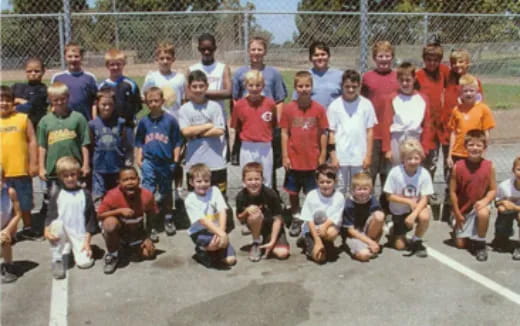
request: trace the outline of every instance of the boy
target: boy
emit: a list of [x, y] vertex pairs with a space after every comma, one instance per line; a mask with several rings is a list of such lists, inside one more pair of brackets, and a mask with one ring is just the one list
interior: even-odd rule
[[262, 250], [265, 250], [264, 258], [268, 257], [271, 253], [279, 259], [286, 259], [289, 255], [289, 244], [286, 238], [283, 224], [281, 203], [277, 194], [271, 189], [266, 187], [262, 184], [263, 180], [262, 166], [256, 162], [250, 162], [244, 166], [242, 173], [242, 179], [245, 187], [237, 194], [236, 203], [237, 218], [243, 223], [247, 224], [252, 233], [253, 243], [249, 252], [249, 260], [253, 262], [258, 262], [262, 257]]
[[397, 76], [399, 84], [399, 91], [393, 98], [391, 104], [391, 110], [388, 110], [386, 117], [390, 122], [390, 128], [386, 132], [390, 134], [383, 138], [383, 148], [390, 150], [392, 165], [398, 165], [400, 162], [399, 145], [404, 139], [412, 137], [420, 141], [426, 154], [432, 148], [430, 127], [429, 108], [425, 100], [415, 89], [415, 66], [408, 62], [403, 62], [397, 69]]
[[319, 264], [325, 263], [327, 259], [332, 260], [336, 256], [334, 242], [339, 233], [345, 200], [341, 192], [335, 190], [336, 182], [336, 170], [333, 166], [326, 164], [322, 164], [317, 168], [316, 177], [318, 188], [311, 191], [306, 196], [301, 213], [301, 217], [304, 222], [301, 235], [297, 242], [298, 247], [301, 247], [308, 258]]
[[427, 257], [427, 252], [422, 242], [422, 239], [429, 225], [430, 215], [428, 208], [428, 198], [433, 192], [433, 185], [431, 177], [427, 170], [420, 165], [425, 156], [421, 145], [417, 139], [409, 138], [404, 141], [400, 146], [400, 151], [402, 164], [392, 168], [384, 185], [384, 192], [388, 197], [390, 214], [392, 214], [393, 228], [393, 247], [398, 250], [404, 250], [407, 246], [406, 233], [412, 230], [415, 223], [417, 224], [414, 235], [408, 247], [412, 255], [414, 254], [418, 257]]
[[371, 176], [367, 173], [361, 172], [353, 176], [351, 195], [346, 199], [345, 206], [343, 213], [343, 228], [346, 228], [347, 237], [346, 242], [354, 259], [364, 262], [376, 257], [379, 253], [381, 249], [379, 242], [383, 232], [383, 227], [385, 219], [385, 215], [373, 193], [373, 188]]
[[468, 155], [464, 145], [465, 137], [466, 132], [473, 129], [483, 130], [486, 136], [486, 142], [489, 138], [489, 130], [495, 127], [495, 122], [490, 108], [485, 104], [477, 100], [478, 94], [478, 81], [473, 75], [466, 74], [460, 78], [459, 85], [460, 98], [461, 103], [454, 108], [448, 122], [448, 128], [451, 130], [450, 139], [448, 161], [449, 166], [451, 169], [456, 161], [467, 157]]
[[159, 43], [155, 51], [155, 60], [159, 69], [158, 71], [151, 71], [147, 73], [142, 89], [145, 91], [151, 87], [159, 87], [162, 91], [164, 95], [164, 110], [178, 119], [178, 112], [185, 97], [186, 80], [184, 75], [173, 70], [172, 71], [172, 66], [175, 61], [175, 48], [173, 44], [169, 43]]
[[[178, 124], [176, 119], [162, 110], [164, 102], [163, 93], [161, 89], [157, 87], [150, 87], [145, 92], [145, 102], [149, 108], [150, 113], [139, 121], [136, 134], [135, 144], [136, 162], [141, 170], [143, 181], [142, 186], [153, 193], [157, 192], [160, 196], [159, 201], [161, 209], [161, 214], [164, 214], [164, 230], [168, 236], [172, 236], [176, 233], [176, 229], [173, 219], [173, 210], [172, 192], [173, 172], [179, 160], [179, 153], [181, 138]], [[150, 237], [153, 242], [159, 241], [155, 223], [152, 222], [152, 228]]]
[[235, 251], [229, 242], [229, 238], [226, 232], [226, 212], [227, 206], [221, 193], [217, 187], [210, 185], [211, 175], [211, 171], [205, 164], [199, 163], [192, 166], [189, 171], [189, 180], [190, 184], [193, 188], [193, 192], [189, 193], [185, 200], [186, 210], [191, 223], [188, 233], [196, 245], [194, 259], [206, 267], [211, 267], [222, 262], [225, 266], [233, 266], [236, 262], [236, 256]]
[[12, 86], [15, 99], [16, 109], [19, 112], [28, 114], [29, 118], [33, 125], [34, 129], [36, 129], [40, 120], [47, 112], [47, 86], [42, 83], [42, 78], [45, 72], [45, 67], [43, 61], [39, 58], [34, 57], [27, 60], [25, 64], [25, 70], [27, 79], [27, 83], [17, 83]]
[[71, 109], [82, 114], [84, 118], [89, 122], [92, 118], [91, 114], [97, 91], [96, 77], [92, 73], [84, 71], [82, 68], [82, 62], [84, 51], [80, 45], [74, 43], [65, 44], [65, 60], [68, 66], [68, 70], [54, 74], [51, 79], [50, 83], [60, 82], [67, 85], [70, 95], [69, 102]]
[[84, 116], [75, 111], [70, 111], [68, 106], [69, 94], [68, 86], [60, 82], [54, 82], [48, 89], [48, 95], [51, 106], [51, 112], [47, 113], [42, 119], [39, 124], [37, 132], [37, 136], [39, 148], [39, 174], [40, 178], [48, 183], [48, 193], [53, 192], [52, 188], [56, 183], [56, 163], [58, 159], [64, 156], [72, 156], [81, 163], [81, 175], [85, 177], [90, 173], [89, 163], [89, 155], [88, 146], [90, 143], [88, 124]]
[[97, 95], [97, 107], [98, 111], [95, 118], [89, 122], [90, 134], [92, 145], [91, 149], [93, 170], [92, 173], [92, 194], [96, 207], [107, 191], [113, 188], [117, 185], [118, 174], [120, 170], [125, 164], [125, 158], [133, 153], [133, 148], [125, 141], [127, 140], [126, 133], [130, 132], [133, 139], [133, 132], [125, 126], [125, 120], [115, 113], [115, 94], [111, 89], [105, 88], [99, 91]]
[[492, 162], [483, 158], [483, 154], [487, 146], [487, 136], [485, 132], [481, 130], [474, 129], [468, 131], [464, 137], [464, 145], [467, 151], [467, 157], [456, 162], [451, 172], [450, 181], [450, 196], [455, 223], [453, 233], [455, 237], [455, 243], [456, 247], [461, 249], [466, 248], [471, 250], [475, 255], [478, 261], [487, 261], [487, 252], [485, 239], [489, 223], [490, 213], [490, 204], [496, 195], [496, 187], [495, 170]]
[[145, 221], [144, 214], [146, 214], [146, 224], [149, 225], [149, 221], [153, 220], [153, 216], [159, 212], [152, 193], [144, 188], [139, 187], [139, 177], [137, 171], [134, 167], [123, 167], [119, 172], [118, 186], [107, 193], [98, 209], [98, 219], [101, 223], [107, 249], [107, 253], [105, 257], [104, 274], [111, 274], [116, 270], [119, 260], [119, 250], [122, 243], [137, 251], [139, 257], [145, 259], [153, 259], [155, 255], [155, 248], [145, 229]]
[[371, 167], [372, 160], [373, 132], [373, 128], [378, 122], [374, 109], [370, 101], [359, 95], [360, 87], [360, 77], [359, 73], [353, 70], [346, 70], [342, 77], [342, 96], [333, 101], [330, 105], [327, 111], [327, 115], [329, 123], [329, 140], [331, 163], [335, 167], [340, 169], [341, 179], [340, 183], [341, 190], [345, 195], [351, 187], [351, 179], [353, 175]]
[[9, 87], [5, 86], [0, 86], [0, 165], [2, 166], [6, 184], [10, 187], [14, 188], [19, 199], [21, 214], [24, 225], [21, 235], [27, 238], [33, 238], [41, 236], [41, 230], [32, 229], [33, 224], [31, 220], [31, 210], [33, 206], [33, 201], [32, 176], [36, 176], [38, 172], [37, 144], [33, 126], [27, 115], [23, 113], [16, 112], [14, 103], [15, 99], [13, 93]]
[[311, 74], [305, 70], [295, 73], [294, 86], [297, 93], [297, 99], [284, 107], [280, 124], [282, 131], [282, 161], [286, 171], [284, 189], [288, 192], [291, 206], [292, 221], [289, 234], [294, 237], [299, 235], [301, 228], [299, 197], [300, 189], [306, 194], [317, 187], [315, 180], [315, 171], [318, 165], [323, 164], [326, 158], [326, 150], [328, 122], [324, 108], [317, 102], [311, 100], [313, 82]]
[[17, 227], [21, 217], [20, 203], [17, 196], [16, 191], [13, 187], [8, 186], [5, 181], [4, 174], [2, 167], [0, 165], [0, 239], [1, 253], [3, 258], [3, 262], [0, 267], [2, 283], [11, 283], [17, 280], [18, 276], [15, 265], [13, 263], [12, 247], [15, 243]]
[[261, 72], [257, 70], [251, 70], [245, 74], [245, 84], [248, 93], [247, 97], [243, 98], [236, 102], [232, 116], [231, 127], [237, 131], [237, 136], [242, 142], [240, 150], [240, 164], [242, 169], [248, 162], [257, 162], [262, 164], [264, 173], [264, 185], [270, 187], [272, 183], [273, 163], [273, 151], [272, 146], [273, 130], [277, 123], [277, 116], [276, 103], [270, 98], [261, 94], [264, 87], [264, 80]]
[[[520, 229], [520, 157], [516, 157], [514, 161], [512, 170], [514, 177], [503, 181], [499, 184], [496, 200], [496, 204], [498, 211], [498, 215], [495, 224], [495, 238], [493, 242], [494, 246], [497, 250], [507, 250], [509, 246], [509, 237], [513, 235], [513, 223], [516, 219]], [[520, 260], [520, 247], [518, 247], [513, 250], [513, 260]]]
[[60, 183], [55, 192], [50, 198], [49, 205], [45, 222], [45, 238], [50, 241], [52, 256], [52, 274], [55, 279], [64, 279], [66, 275], [67, 257], [63, 255], [69, 255], [71, 246], [75, 262], [79, 269], [88, 269], [94, 265], [90, 243], [92, 235], [97, 232], [97, 223], [92, 200], [89, 193], [79, 186], [80, 166], [79, 162], [73, 157], [69, 156], [59, 158], [56, 164], [56, 172]]

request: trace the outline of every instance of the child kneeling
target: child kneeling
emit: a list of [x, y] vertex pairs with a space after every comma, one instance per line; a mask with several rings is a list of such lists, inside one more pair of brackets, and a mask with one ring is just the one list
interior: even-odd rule
[[323, 164], [318, 167], [316, 174], [318, 189], [311, 190], [305, 199], [300, 218], [304, 221], [302, 235], [298, 240], [297, 245], [302, 248], [309, 259], [321, 264], [335, 257], [335, 252], [334, 241], [338, 235], [342, 220], [342, 214], [344, 207], [345, 200], [343, 194], [335, 189], [337, 180], [337, 170], [329, 164]]
[[193, 258], [206, 267], [212, 267], [222, 263], [227, 266], [233, 266], [236, 262], [236, 256], [235, 251], [229, 242], [228, 236], [226, 232], [227, 206], [222, 194], [217, 186], [211, 186], [211, 170], [204, 164], [198, 163], [191, 166], [189, 173], [189, 181], [193, 189], [185, 199], [186, 210], [191, 223], [188, 233], [191, 237], [196, 246], [195, 248], [196, 252]]
[[1, 273], [1, 283], [12, 283], [18, 279], [18, 273], [13, 262], [12, 246], [13, 246], [16, 240], [16, 235], [17, 227], [22, 215], [20, 205], [15, 188], [9, 186], [6, 182], [4, 173], [2, 168], [0, 165], [0, 238], [1, 254], [4, 260], [0, 267]]
[[57, 189], [50, 198], [45, 225], [44, 237], [50, 241], [52, 256], [52, 273], [55, 279], [63, 279], [66, 275], [64, 260], [65, 256], [70, 254], [71, 246], [75, 262], [78, 267], [82, 269], [87, 269], [94, 265], [90, 243], [92, 235], [97, 232], [97, 223], [92, 199], [89, 193], [84, 189], [79, 186], [78, 180], [81, 168], [79, 163], [74, 157], [66, 156], [59, 159], [56, 164], [56, 170], [58, 178], [58, 184]]

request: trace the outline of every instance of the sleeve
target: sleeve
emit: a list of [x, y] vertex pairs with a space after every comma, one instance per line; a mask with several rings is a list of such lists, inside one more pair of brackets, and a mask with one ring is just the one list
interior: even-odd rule
[[287, 96], [287, 89], [282, 76], [279, 71], [275, 70], [274, 69], [275, 74], [274, 75], [273, 94], [273, 98], [277, 104], [278, 103], [285, 101], [284, 100]]
[[136, 131], [135, 140], [135, 147], [143, 147], [144, 145], [145, 136], [146, 130], [145, 125], [143, 119], [139, 121], [138, 126]]
[[39, 125], [38, 123], [37, 132], [37, 138], [38, 144], [40, 147], [47, 148], [47, 130], [46, 119], [41, 119]]
[[332, 206], [327, 209], [328, 213], [328, 219], [332, 220], [335, 225], [340, 226], [342, 221], [342, 216], [345, 205], [345, 199], [343, 195], [339, 192], [335, 192], [335, 194], [333, 200]]
[[192, 224], [194, 224], [205, 216], [204, 212], [202, 212], [199, 208], [197, 204], [197, 200], [194, 194], [195, 193], [190, 193], [186, 199], [185, 202], [186, 212], [191, 223]]
[[491, 129], [495, 127], [495, 122], [494, 118], [490, 109], [486, 104], [483, 109], [482, 122], [482, 126], [483, 130], [487, 130]]
[[212, 122], [213, 124], [216, 128], [225, 129], [225, 121], [224, 116], [222, 110], [219, 105], [215, 102], [211, 101], [207, 103], [210, 103], [212, 110]]
[[45, 226], [49, 226], [52, 222], [58, 218], [58, 203], [57, 205], [59, 195], [61, 190], [61, 188], [57, 188], [59, 189], [53, 194], [49, 200], [47, 211], [47, 214], [45, 220]]
[[232, 97], [234, 100], [238, 100], [242, 98], [243, 96], [243, 87], [241, 79], [242, 74], [240, 69], [233, 75], [232, 82]]
[[420, 187], [420, 195], [423, 196], [428, 196], [433, 194], [434, 192], [433, 184], [432, 179], [430, 174], [426, 169], [421, 167], [421, 179], [422, 179]]
[[388, 175], [383, 188], [384, 193], [391, 194], [395, 194], [396, 192], [396, 185], [395, 180], [397, 172], [400, 167], [399, 165], [391, 169]]
[[142, 95], [144, 96], [144, 92], [149, 88], [153, 86], [155, 86], [155, 81], [154, 81], [152, 76], [152, 72], [148, 72], [146, 76], [141, 90], [143, 93]]
[[90, 135], [88, 123], [86, 119], [81, 115], [78, 120], [78, 133], [80, 137], [81, 146], [86, 146], [90, 144]]
[[366, 102], [366, 107], [367, 111], [366, 118], [365, 124], [366, 122], [366, 128], [371, 128], [375, 126], [378, 123], [374, 108], [371, 102], [367, 99]]
[[86, 231], [91, 234], [95, 234], [99, 232], [98, 223], [94, 206], [91, 195], [88, 191], [84, 190], [84, 191], [86, 202], [84, 215], [85, 219], [85, 223]]
[[217, 212], [221, 212], [227, 210], [228, 207], [222, 194], [218, 188], [219, 187], [213, 186], [212, 189], [213, 194], [216, 206]]
[[337, 123], [334, 110], [334, 105], [335, 101], [333, 101], [329, 106], [328, 111], [327, 109], [326, 115], [328, 122], [329, 126], [329, 130], [334, 131], [336, 131], [337, 125]]
[[354, 207], [352, 200], [348, 198], [345, 202], [345, 206], [343, 211], [342, 224], [343, 227], [350, 227], [354, 226], [353, 205]]
[[282, 113], [279, 125], [280, 128], [289, 128], [289, 121], [288, 123], [289, 117], [289, 111], [290, 107], [289, 104], [285, 104]]
[[383, 135], [382, 136], [382, 142], [381, 140], [382, 147], [382, 152], [387, 152], [391, 150], [391, 144], [390, 146], [391, 138], [391, 134], [390, 129], [393, 122], [394, 114], [393, 101], [384, 101], [383, 106], [382, 118], [379, 122], [381, 131]]
[[372, 195], [370, 202], [369, 213], [371, 214], [375, 212], [376, 211], [381, 211], [383, 210], [380, 204], [378, 198], [377, 200], [376, 196]]
[[180, 107], [179, 112], [179, 121], [178, 119], [179, 127], [182, 129], [191, 126], [190, 122], [188, 118], [191, 102], [187, 102]]
[[304, 201], [303, 206], [301, 210], [301, 216], [300, 216], [303, 221], [307, 221], [307, 222], [312, 220], [313, 211], [312, 210], [312, 201], [316, 190], [312, 190], [314, 191], [309, 192], [305, 198]]
[[447, 127], [450, 132], [452, 132], [456, 130], [458, 124], [457, 113], [457, 109], [455, 108], [450, 114], [448, 122]]
[[272, 217], [279, 216], [283, 215], [282, 214], [282, 209], [280, 200], [278, 196], [274, 191], [275, 190], [271, 190], [270, 193], [270, 201], [269, 205], [272, 213]]
[[112, 203], [113, 199], [112, 200], [113, 194], [113, 193], [109, 191], [103, 198], [97, 210], [97, 214], [99, 214], [99, 215], [111, 210], [114, 209], [114, 208], [111, 203]]
[[242, 213], [245, 208], [244, 190], [242, 189], [237, 195], [235, 200], [236, 202], [236, 213], [237, 215], [241, 213]]

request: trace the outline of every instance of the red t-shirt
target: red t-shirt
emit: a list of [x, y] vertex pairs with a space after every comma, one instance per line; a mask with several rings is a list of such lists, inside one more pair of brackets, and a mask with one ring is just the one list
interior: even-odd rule
[[492, 166], [491, 161], [483, 159], [479, 162], [472, 162], [466, 159], [457, 161], [454, 167], [455, 172], [457, 201], [461, 212], [463, 214], [470, 212], [475, 203], [483, 198], [489, 190], [491, 180]]
[[312, 101], [310, 107], [306, 110], [299, 109], [296, 101], [292, 101], [284, 106], [280, 123], [280, 127], [288, 130], [288, 141], [287, 146], [288, 154], [291, 164], [291, 169], [296, 170], [315, 170], [318, 165], [318, 161], [320, 153], [320, 137], [328, 127], [328, 122], [325, 110], [319, 103]]
[[[149, 214], [157, 214], [159, 211], [155, 201], [154, 196], [148, 189], [140, 188], [136, 194], [140, 200], [136, 200], [136, 199], [128, 201], [119, 186], [110, 190], [103, 199], [98, 209], [98, 214], [101, 214], [105, 212], [121, 208], [131, 208], [136, 214], [132, 217], [128, 217], [131, 219], [142, 217], [144, 213]], [[122, 216], [118, 216], [118, 218], [123, 218]]]
[[385, 116], [387, 111], [391, 106], [391, 102], [396, 93], [399, 89], [399, 85], [396, 72], [392, 70], [388, 73], [382, 74], [374, 70], [366, 72], [363, 76], [362, 81], [361, 95], [367, 98], [371, 101], [375, 111], [378, 123], [373, 128], [373, 138], [377, 140], [382, 140], [388, 133], [385, 131], [390, 128], [389, 121]]
[[240, 131], [240, 138], [242, 141], [257, 142], [271, 142], [272, 138], [272, 131], [276, 124], [276, 103], [270, 98], [263, 96], [261, 102], [254, 107], [247, 97], [241, 99], [235, 103], [232, 115], [231, 126], [233, 128]]

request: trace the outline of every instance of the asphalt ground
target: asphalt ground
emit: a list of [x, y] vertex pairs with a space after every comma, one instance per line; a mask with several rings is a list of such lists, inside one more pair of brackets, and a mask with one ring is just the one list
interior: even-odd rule
[[[490, 249], [488, 262], [478, 262], [469, 252], [451, 247], [448, 224], [433, 220], [425, 237], [430, 256], [422, 259], [385, 247], [381, 255], [368, 263], [359, 263], [350, 258], [338, 240], [336, 244], [340, 249], [339, 259], [321, 266], [308, 261], [291, 238], [291, 257], [286, 261], [270, 259], [254, 263], [248, 261], [247, 252], [239, 249], [250, 244], [251, 236], [241, 236], [238, 228], [231, 233], [231, 242], [237, 250], [238, 264], [229, 270], [208, 269], [198, 264], [191, 258], [194, 247], [185, 230], [171, 238], [161, 234], [157, 248], [161, 251], [155, 260], [126, 263], [111, 275], [104, 275], [102, 256], [105, 246], [101, 235], [94, 236], [93, 242], [99, 249], [95, 266], [90, 270], [69, 269], [65, 280], [53, 281], [50, 268], [50, 251], [47, 242], [25, 241], [17, 243], [14, 248], [15, 262], [25, 272], [16, 283], [1, 285], [1, 325], [255, 325], [330, 325], [347, 324], [370, 325], [517, 325], [520, 317], [520, 262], [511, 260], [511, 254], [495, 252]], [[229, 167], [230, 199], [240, 184], [238, 167]], [[500, 158], [507, 152], [512, 157], [520, 151], [516, 148], [500, 148]], [[509, 165], [497, 166], [498, 174], [508, 178]], [[494, 215], [487, 238], [489, 243], [493, 236]], [[436, 189], [443, 190], [442, 180], [436, 180]], [[516, 225], [514, 239], [518, 239], [518, 230]], [[494, 155], [495, 149], [491, 148], [488, 157]], [[280, 183], [284, 173], [278, 173]]]

